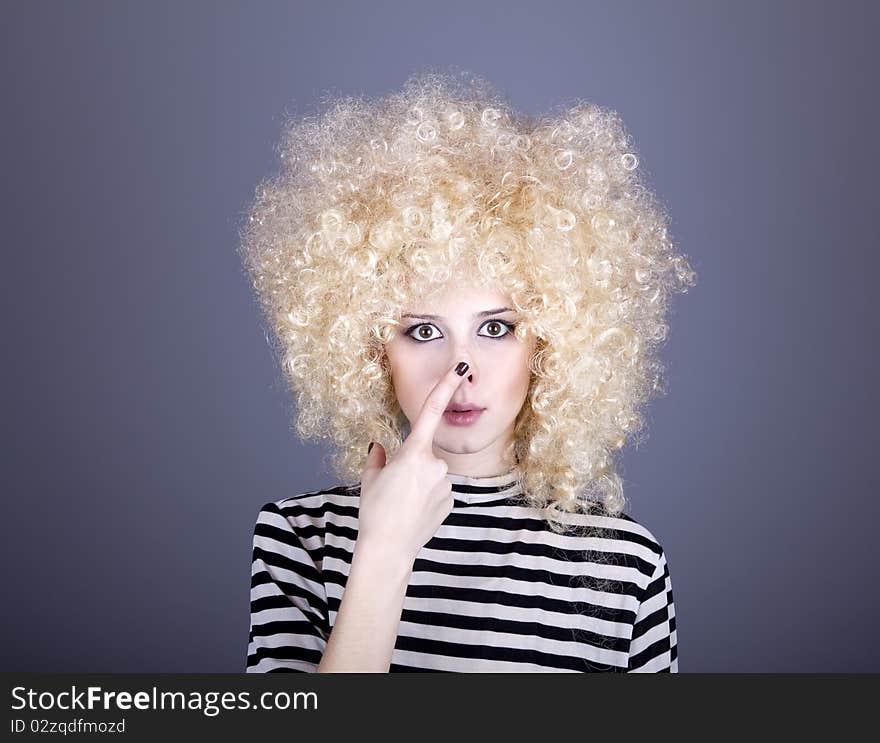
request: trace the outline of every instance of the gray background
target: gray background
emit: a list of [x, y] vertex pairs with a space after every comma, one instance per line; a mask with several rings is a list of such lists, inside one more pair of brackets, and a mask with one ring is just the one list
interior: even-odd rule
[[647, 441], [624, 450], [622, 471], [632, 514], [654, 533], [667, 550], [676, 602], [681, 672], [880, 671], [877, 522], [877, 310], [871, 297], [878, 278], [877, 237], [877, 4], [864, 2], [503, 2], [404, 3], [4, 2], [2, 40], [3, 384], [3, 548], [2, 671], [239, 672], [245, 668], [252, 527], [262, 503], [333, 483], [319, 444], [298, 442], [288, 427], [288, 399], [235, 251], [238, 222], [260, 179], [276, 169], [275, 147], [284, 111], [307, 113], [325, 92], [382, 95], [422, 68], [455, 65], [487, 77], [521, 109], [535, 114], [576, 96], [618, 111], [634, 136], [650, 182], [673, 215], [672, 234], [700, 276], [696, 289], [675, 299], [665, 357], [670, 391], [650, 406]]

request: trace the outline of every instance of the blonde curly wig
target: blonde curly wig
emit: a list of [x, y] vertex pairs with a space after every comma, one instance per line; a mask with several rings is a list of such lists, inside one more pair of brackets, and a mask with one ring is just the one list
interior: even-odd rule
[[320, 114], [285, 121], [279, 151], [281, 162], [278, 174], [262, 182], [244, 219], [239, 250], [275, 342], [273, 346], [297, 403], [294, 428], [302, 439], [329, 439], [333, 445], [332, 468], [350, 483], [359, 480], [370, 440], [382, 443], [391, 458], [403, 442], [406, 421], [394, 395], [384, 344], [391, 340], [410, 302], [456, 281], [506, 291], [520, 315], [517, 338], [533, 332], [538, 342], [530, 364], [531, 382], [507, 455], [517, 463], [526, 502], [542, 509], [554, 531], [563, 530], [563, 512], [601, 510], [616, 515], [624, 509], [623, 485], [614, 468], [614, 453], [643, 429], [641, 409], [653, 393], [664, 393], [664, 367], [656, 355], [667, 334], [666, 314], [670, 296], [696, 284], [696, 274], [670, 241], [667, 215], [641, 177], [635, 148], [617, 113], [580, 100], [556, 114], [534, 118], [515, 112], [487, 82], [465, 72], [429, 72], [411, 76], [400, 90], [372, 102], [361, 97], [325, 98]]

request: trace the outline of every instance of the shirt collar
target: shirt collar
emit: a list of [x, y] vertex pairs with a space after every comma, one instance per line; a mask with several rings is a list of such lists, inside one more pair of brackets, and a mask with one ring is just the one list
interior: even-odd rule
[[452, 489], [455, 499], [470, 504], [478, 504], [505, 500], [509, 497], [522, 493], [519, 470], [515, 467], [505, 473], [497, 475], [478, 477], [448, 472], [446, 476], [452, 485]]

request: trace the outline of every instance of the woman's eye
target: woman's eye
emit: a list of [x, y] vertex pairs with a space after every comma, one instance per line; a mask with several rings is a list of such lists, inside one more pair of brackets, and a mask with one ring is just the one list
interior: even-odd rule
[[503, 337], [513, 330], [514, 326], [508, 323], [494, 320], [490, 320], [482, 327], [489, 329], [489, 337], [494, 337], [499, 338]]
[[[425, 342], [434, 340], [440, 336], [436, 326], [430, 323], [422, 323], [409, 329], [406, 334], [418, 342]], [[498, 338], [500, 339], [513, 332], [515, 325], [510, 323], [494, 320], [489, 320], [480, 327], [488, 329], [488, 334], [482, 337]]]
[[428, 324], [420, 324], [410, 329], [407, 334], [419, 341], [427, 341], [432, 340], [436, 337], [433, 331], [436, 330], [435, 326]]

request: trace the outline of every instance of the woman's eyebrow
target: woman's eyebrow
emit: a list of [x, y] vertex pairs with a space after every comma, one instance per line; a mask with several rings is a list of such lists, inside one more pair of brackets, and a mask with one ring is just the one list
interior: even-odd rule
[[[487, 310], [475, 313], [474, 317], [481, 317], [495, 314], [499, 314], [503, 312], [510, 312], [515, 311], [511, 308], [507, 307], [499, 308]], [[414, 314], [406, 313], [400, 317], [420, 318], [436, 320], [440, 320], [445, 319], [441, 316], [428, 314]]]

